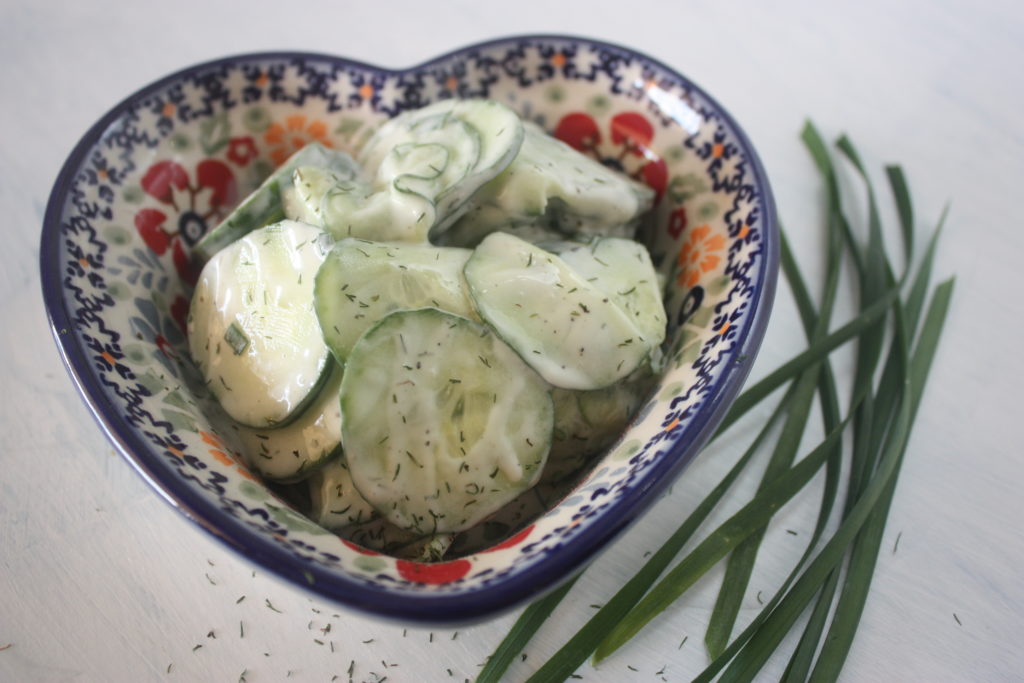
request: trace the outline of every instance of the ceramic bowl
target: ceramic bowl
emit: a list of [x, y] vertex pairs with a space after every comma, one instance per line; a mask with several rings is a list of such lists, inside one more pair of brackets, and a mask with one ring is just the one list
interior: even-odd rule
[[[760, 344], [773, 300], [779, 239], [771, 190], [753, 147], [729, 114], [700, 88], [672, 69], [630, 49], [579, 38], [529, 35], [473, 45], [407, 69], [387, 70], [339, 57], [304, 53], [250, 54], [189, 67], [147, 86], [117, 105], [85, 134], [59, 173], [46, 211], [41, 242], [41, 269], [45, 302], [56, 340], [75, 384], [107, 435], [130, 464], [181, 513], [258, 566], [333, 602], [368, 613], [411, 623], [456, 623], [484, 619], [539, 595], [575, 574], [643, 512], [697, 454], [738, 392]], [[311, 523], [249, 472], [222, 433], [207, 396], [196, 388], [183, 332], [193, 272], [189, 249], [278, 163], [309, 140], [353, 150], [373, 127], [396, 113], [447, 97], [486, 97], [503, 101], [577, 148], [651, 185], [658, 195], [654, 219], [643, 235], [655, 263], [667, 280], [665, 299], [669, 320], [665, 369], [658, 385], [630, 426], [571, 492], [514, 524], [500, 525], [471, 553], [439, 563], [418, 563], [368, 551]]]

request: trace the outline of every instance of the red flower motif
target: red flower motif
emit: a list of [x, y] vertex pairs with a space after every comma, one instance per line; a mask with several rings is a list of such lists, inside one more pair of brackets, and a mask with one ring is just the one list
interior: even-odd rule
[[[140, 209], [135, 216], [135, 226], [147, 247], [158, 255], [163, 255], [171, 248], [173, 264], [182, 279], [191, 284], [195, 283], [197, 275], [193, 268], [186, 248], [195, 245], [206, 232], [211, 221], [219, 221], [237, 200], [237, 185], [233, 172], [224, 162], [214, 159], [207, 159], [198, 163], [195, 169], [195, 183], [191, 181], [188, 172], [178, 163], [170, 160], [158, 161], [148, 168], [141, 180], [143, 190], [159, 202], [173, 208], [172, 212], [149, 207]], [[177, 225], [167, 225], [176, 219]]]
[[589, 115], [582, 113], [570, 113], [560, 120], [554, 132], [555, 137], [565, 142], [578, 151], [585, 153], [595, 152], [601, 141], [600, 131], [595, 121]]
[[554, 135], [577, 150], [650, 186], [656, 192], [655, 203], [659, 203], [667, 186], [668, 174], [666, 163], [649, 148], [654, 138], [654, 126], [639, 112], [624, 112], [617, 114], [610, 119], [608, 140], [604, 140], [599, 126], [590, 115], [580, 112], [573, 112], [561, 118], [555, 128]]
[[180, 211], [188, 210], [201, 211], [201, 217], [205, 220], [222, 212], [225, 207], [234, 203], [237, 198], [237, 187], [233, 173], [229, 167], [221, 161], [213, 159], [205, 159], [196, 166], [196, 184], [190, 183], [188, 172], [177, 162], [167, 160], [157, 162], [148, 169], [141, 180], [141, 184], [144, 191], [162, 203], [170, 205]]
[[468, 560], [460, 559], [447, 562], [431, 563], [422, 563], [404, 560], [396, 560], [396, 569], [403, 578], [409, 581], [425, 584], [440, 584], [449, 583], [462, 578], [469, 573], [472, 566]]
[[143, 208], [135, 215], [135, 226], [148, 247], [158, 255], [164, 254], [168, 248], [172, 236], [162, 226], [166, 220], [166, 214], [157, 209]]
[[650, 123], [640, 114], [633, 112], [624, 112], [613, 117], [611, 121], [611, 138], [613, 143], [622, 146], [633, 155], [643, 157], [653, 138], [654, 130]]
[[172, 187], [182, 190], [188, 186], [188, 176], [184, 169], [174, 161], [160, 161], [150, 167], [142, 178], [141, 185], [146, 192], [162, 202], [167, 203], [172, 201]]
[[229, 139], [226, 155], [230, 161], [240, 166], [246, 166], [258, 156], [258, 152], [253, 138], [248, 136], [243, 137], [237, 137]]

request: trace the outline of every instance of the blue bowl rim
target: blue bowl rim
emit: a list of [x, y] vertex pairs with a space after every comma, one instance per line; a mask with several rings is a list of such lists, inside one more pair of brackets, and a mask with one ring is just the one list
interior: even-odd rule
[[[334, 55], [299, 51], [274, 51], [239, 54], [202, 62], [179, 70], [142, 87], [109, 110], [81, 138], [58, 173], [46, 207], [41, 237], [40, 264], [43, 297], [52, 333], [68, 373], [104, 433], [134, 469], [168, 503], [224, 545], [299, 588], [365, 614], [408, 623], [449, 626], [491, 618], [552, 590], [579, 572], [628, 527], [632, 525], [705, 445], [743, 385], [765, 334], [772, 307], [778, 275], [779, 239], [775, 203], [765, 169], [746, 135], [734, 119], [713, 97], [674, 68], [635, 50], [599, 40], [563, 34], [532, 34], [501, 37], [467, 45], [406, 68], [385, 68]], [[568, 42], [592, 46], [647, 63], [677, 79], [711, 105], [743, 146], [753, 178], [762, 192], [762, 278], [754, 284], [752, 318], [725, 363], [747, 358], [712, 388], [711, 396], [702, 404], [688, 429], [690, 439], [676, 439], [636, 486], [623, 493], [602, 515], [608, 522], [590, 524], [548, 559], [479, 589], [456, 594], [395, 592], [339, 575], [303, 560], [256, 534], [242, 522], [224, 514], [215, 503], [198, 494], [182, 479], [153, 468], [141, 454], [152, 450], [109, 404], [106, 394], [90, 374], [91, 364], [71, 332], [72, 324], [64, 303], [59, 256], [61, 221], [67, 190], [90, 150], [126, 108], [186, 76], [227, 65], [257, 60], [308, 59], [383, 75], [394, 75], [419, 71], [463, 54], [500, 45], [527, 44], [540, 41]]]

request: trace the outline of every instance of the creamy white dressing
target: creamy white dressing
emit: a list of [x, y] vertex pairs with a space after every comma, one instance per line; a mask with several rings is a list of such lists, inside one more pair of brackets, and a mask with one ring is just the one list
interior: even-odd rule
[[392, 313], [358, 341], [350, 356], [342, 391], [342, 410], [345, 415], [344, 438], [349, 465], [356, 488], [381, 514], [400, 527], [419, 533], [454, 532], [474, 525], [534, 484], [541, 474], [550, 438], [553, 411], [546, 385], [514, 353], [479, 324], [432, 309]]
[[376, 510], [363, 497], [355, 488], [345, 458], [336, 458], [314, 472], [310, 479], [310, 491], [312, 515], [316, 522], [327, 529], [340, 530], [352, 525], [365, 523], [378, 517]]
[[217, 253], [204, 268], [194, 294], [189, 327], [190, 350], [209, 386], [228, 415], [246, 426], [261, 427], [283, 423], [301, 407], [321, 381], [329, 357], [311, 303], [315, 275], [324, 258], [318, 239], [322, 231], [310, 225], [286, 221], [255, 231]]
[[285, 426], [273, 429], [261, 429], [239, 426], [237, 432], [242, 445], [247, 464], [269, 480], [281, 482], [289, 482], [301, 479], [333, 455], [340, 453], [342, 415], [340, 407], [339, 394], [342, 374], [340, 369], [333, 372], [313, 402], [295, 419]]
[[465, 273], [475, 304], [481, 315], [522, 358], [547, 381], [556, 387], [585, 390], [604, 387], [622, 379], [635, 370], [649, 353], [651, 345], [627, 314], [604, 293], [574, 271], [559, 258], [521, 240], [503, 233], [492, 233], [479, 245], [467, 264]]
[[463, 249], [438, 247], [427, 244], [393, 243], [346, 239], [336, 243], [317, 275], [314, 295], [316, 310], [327, 344], [342, 363], [362, 333], [393, 310], [432, 307], [473, 319], [478, 319], [467, 291], [462, 272], [471, 252]]
[[[384, 123], [363, 151], [361, 169], [346, 155], [314, 151], [327, 160], [321, 165], [300, 153], [259, 191], [280, 190], [280, 207], [289, 220], [248, 234], [216, 254], [200, 277], [190, 314], [189, 341], [194, 359], [228, 415], [247, 426], [238, 428], [250, 465], [270, 480], [289, 481], [309, 477], [314, 518], [329, 529], [358, 528], [368, 543], [410, 545], [425, 535], [441, 544], [425, 554], [442, 553], [452, 534], [477, 524], [539, 481], [550, 451], [560, 460], [548, 472], [563, 475], [584, 461], [579, 448], [604, 446], [635, 406], [636, 395], [615, 385], [651, 358], [664, 337], [665, 315], [647, 251], [635, 242], [606, 240], [568, 252], [565, 260], [512, 236], [494, 232], [473, 252], [429, 244], [447, 233], [468, 241], [504, 225], [538, 240], [556, 234], [627, 234], [652, 201], [652, 191], [582, 156], [495, 101], [443, 101]], [[339, 241], [325, 262], [321, 228]], [[347, 370], [329, 375], [328, 345]], [[559, 388], [560, 409], [553, 408], [550, 384]], [[482, 318], [499, 334], [473, 321]]]

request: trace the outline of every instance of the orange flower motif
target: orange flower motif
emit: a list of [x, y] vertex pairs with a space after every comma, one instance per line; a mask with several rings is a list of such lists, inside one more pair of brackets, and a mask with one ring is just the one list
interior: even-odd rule
[[696, 286], [700, 280], [702, 274], [709, 272], [718, 266], [721, 261], [721, 252], [725, 250], [727, 243], [725, 236], [719, 233], [712, 234], [710, 225], [704, 224], [694, 228], [684, 243], [678, 255], [678, 263], [681, 268], [677, 277], [677, 282], [682, 286], [689, 288]]
[[332, 143], [328, 136], [328, 127], [326, 123], [318, 119], [309, 120], [305, 115], [297, 114], [286, 117], [283, 124], [275, 121], [264, 133], [264, 141], [272, 146], [270, 153], [271, 158], [275, 164], [281, 165], [296, 151], [311, 142], [318, 142], [326, 147], [333, 147]]

